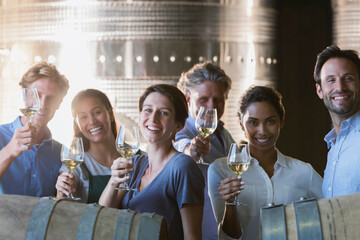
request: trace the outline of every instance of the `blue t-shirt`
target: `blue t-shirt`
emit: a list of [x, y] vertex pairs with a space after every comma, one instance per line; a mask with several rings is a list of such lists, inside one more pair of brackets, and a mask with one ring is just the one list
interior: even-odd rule
[[[124, 197], [121, 204], [121, 208], [128, 208], [140, 213], [144, 212], [155, 213], [164, 217], [166, 221], [168, 230], [168, 235], [169, 239], [184, 239], [180, 210], [183, 205], [188, 203], [204, 205], [204, 179], [200, 169], [192, 158], [182, 153], [176, 153], [169, 161], [157, 176], [140, 192], [132, 191], [128, 191]], [[149, 164], [147, 155], [133, 156], [134, 166], [134, 172], [129, 174], [131, 178], [129, 182], [130, 187], [139, 189], [142, 177]]]
[[[51, 138], [51, 132], [47, 129], [47, 135], [50, 137], [42, 142], [39, 147], [32, 146], [33, 148], [22, 153], [21, 155], [14, 159], [10, 166], [5, 173], [0, 181], [0, 193], [11, 194], [26, 195], [39, 197], [46, 196], [55, 196], [56, 192], [55, 184], [56, 184], [59, 169], [61, 165], [60, 154], [61, 148], [61, 144]], [[22, 126], [19, 116], [14, 122], [0, 126], [0, 149], [4, 148], [9, 143], [13, 136], [16, 129], [22, 127]]]

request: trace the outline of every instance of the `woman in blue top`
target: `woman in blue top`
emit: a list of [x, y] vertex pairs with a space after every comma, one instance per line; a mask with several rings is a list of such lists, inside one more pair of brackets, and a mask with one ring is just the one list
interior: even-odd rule
[[[169, 239], [201, 239], [201, 230], [204, 196], [204, 179], [200, 170], [192, 158], [176, 151], [172, 144], [176, 133], [183, 128], [188, 114], [187, 102], [184, 95], [174, 86], [163, 84], [149, 86], [139, 99], [139, 123], [142, 134], [148, 145], [147, 155], [134, 156], [131, 160], [120, 158], [114, 161], [112, 167], [112, 176], [100, 199], [99, 203], [104, 206], [120, 208], [129, 208], [138, 212], [152, 212], [164, 216], [167, 224]], [[126, 191], [122, 190], [116, 191], [115, 187], [130, 179], [129, 186], [140, 191]], [[124, 177], [125, 173], [130, 173], [128, 177]]]

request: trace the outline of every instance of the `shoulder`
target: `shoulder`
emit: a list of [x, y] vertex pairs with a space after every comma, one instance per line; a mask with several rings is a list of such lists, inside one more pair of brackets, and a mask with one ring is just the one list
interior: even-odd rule
[[16, 129], [20, 127], [19, 125], [19, 127], [15, 127], [17, 119], [14, 122], [0, 125], [0, 138], [5, 138], [12, 137]]
[[197, 131], [195, 125], [195, 120], [193, 119], [189, 116], [186, 120], [184, 128], [177, 133], [177, 135], [185, 134], [189, 134], [195, 132], [193, 131]]
[[225, 168], [223, 167], [227, 167], [227, 157], [224, 157], [216, 159], [213, 163], [210, 164], [209, 169], [209, 170], [211, 169], [212, 171], [216, 169], [220, 170]]
[[62, 144], [56, 140], [54, 139], [51, 140], [54, 147], [57, 148], [61, 148], [62, 146]]
[[223, 128], [223, 131], [224, 135], [232, 139], [233, 139], [229, 131], [225, 128]]
[[186, 167], [196, 166], [197, 165], [193, 158], [181, 152], [176, 152], [178, 153], [175, 153], [171, 160], [173, 162], [173, 166], [175, 166], [179, 168]]
[[305, 162], [295, 158], [287, 156], [283, 154], [278, 151], [279, 157], [281, 159], [286, 162], [286, 165], [292, 170], [300, 172], [301, 171], [306, 171], [310, 172], [314, 170], [313, 169], [310, 163]]
[[219, 177], [222, 179], [232, 175], [232, 173], [230, 169], [228, 168], [227, 163], [227, 157], [223, 157], [216, 160], [212, 163], [210, 165], [208, 171], [209, 178]]
[[140, 167], [147, 164], [148, 160], [148, 155], [144, 152], [140, 153], [142, 154], [137, 154], [131, 157], [131, 159], [133, 162], [134, 167], [140, 166]]

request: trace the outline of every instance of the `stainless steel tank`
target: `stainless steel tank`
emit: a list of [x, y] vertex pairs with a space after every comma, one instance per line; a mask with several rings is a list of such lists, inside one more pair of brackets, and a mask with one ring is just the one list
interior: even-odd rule
[[277, 72], [276, 33], [276, 25], [277, 13], [275, 0], [227, 0], [139, 1], [133, 0], [106, 1], [84, 0], [53, 1], [37, 0], [1, 0], [0, 5], [0, 93], [0, 123], [10, 122], [18, 115], [16, 98], [18, 89], [18, 82], [22, 74], [34, 63], [41, 60], [46, 60], [57, 65], [60, 71], [68, 77], [71, 87], [68, 95], [51, 124], [55, 137], [61, 140], [64, 130], [54, 126], [65, 125], [71, 135], [70, 103], [73, 96], [81, 89], [93, 87], [102, 90], [107, 93], [120, 117], [136, 122], [138, 118], [137, 100], [142, 91], [151, 84], [160, 83], [176, 84], [181, 73], [198, 62], [209, 60], [220, 64], [232, 79], [233, 83], [223, 120], [235, 139], [239, 139], [242, 135], [236, 118], [237, 102], [243, 90], [251, 84], [276, 85]]
[[332, 0], [333, 18], [333, 42], [341, 48], [348, 49], [352, 49], [360, 51], [360, 0]]

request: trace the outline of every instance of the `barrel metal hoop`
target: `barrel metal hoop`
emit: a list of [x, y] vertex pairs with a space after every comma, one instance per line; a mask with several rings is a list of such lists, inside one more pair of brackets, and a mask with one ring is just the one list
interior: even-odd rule
[[85, 208], [82, 214], [81, 220], [78, 228], [77, 239], [78, 240], [86, 240], [93, 239], [93, 235], [95, 228], [96, 220], [100, 210], [104, 207], [99, 205], [94, 203], [95, 204], [88, 204]]
[[118, 216], [116, 223], [114, 235], [114, 240], [125, 240], [130, 239], [130, 235], [133, 218], [135, 216], [136, 212], [128, 209], [124, 209], [122, 210], [121, 210]]
[[33, 211], [28, 226], [26, 234], [26, 240], [31, 240], [35, 239], [40, 240], [45, 239], [48, 225], [50, 219], [54, 208], [55, 206], [59, 201], [58, 199], [53, 199], [49, 197], [42, 197], [44, 198], [40, 198]]
[[159, 239], [160, 235], [161, 224], [163, 217], [154, 213], [143, 213], [140, 222], [137, 238], [137, 240], [148, 239]]
[[281, 203], [280, 205], [276, 205], [268, 207], [265, 207], [261, 209], [261, 215], [262, 235], [262, 239], [265, 240], [279, 239], [287, 240], [286, 225], [284, 207]]
[[322, 238], [322, 233], [318, 207], [317, 203], [315, 199], [307, 199], [309, 200], [294, 202], [293, 204], [295, 212], [296, 217], [297, 229], [298, 240], [318, 239], [321, 240]]

